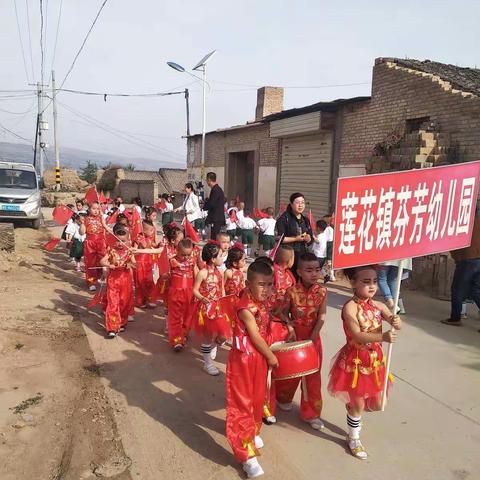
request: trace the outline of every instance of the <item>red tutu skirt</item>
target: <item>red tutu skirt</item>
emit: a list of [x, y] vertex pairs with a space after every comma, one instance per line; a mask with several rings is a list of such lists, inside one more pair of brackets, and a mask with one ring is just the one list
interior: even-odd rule
[[[375, 397], [382, 393], [385, 377], [385, 366], [383, 352], [380, 343], [373, 343], [358, 349], [355, 345], [346, 345], [337, 353], [332, 362], [329, 379], [328, 390], [331, 395], [340, 399], [345, 403], [349, 403], [352, 399], [360, 397], [365, 399]], [[389, 379], [389, 388], [391, 384], [391, 379]]]

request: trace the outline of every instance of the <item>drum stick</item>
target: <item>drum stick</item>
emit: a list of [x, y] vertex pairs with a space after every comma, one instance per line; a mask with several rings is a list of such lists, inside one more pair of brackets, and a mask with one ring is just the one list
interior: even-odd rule
[[303, 395], [305, 402], [308, 402], [308, 393], [307, 389], [306, 376], [302, 376], [301, 380]]
[[[386, 362], [384, 382], [382, 394], [381, 411], [385, 411], [387, 396], [388, 380], [390, 372], [391, 365], [391, 361], [393, 346], [393, 342], [388, 344], [387, 358]], [[403, 274], [404, 262], [402, 259], [398, 268], [397, 281], [396, 287], [395, 298], [393, 310], [393, 315], [395, 315], [398, 307], [398, 303], [400, 295], [401, 280]], [[391, 330], [393, 331], [395, 330], [392, 325]]]

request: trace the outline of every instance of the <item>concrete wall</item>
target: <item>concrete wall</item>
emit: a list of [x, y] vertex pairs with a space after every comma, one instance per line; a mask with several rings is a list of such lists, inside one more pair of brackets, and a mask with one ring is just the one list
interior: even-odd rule
[[458, 142], [463, 152], [462, 161], [480, 160], [480, 98], [454, 90], [447, 83], [432, 75], [397, 66], [396, 64], [379, 59], [373, 70], [372, 97], [369, 102], [344, 106], [341, 113], [342, 123], [342, 133], [340, 151], [340, 164], [362, 164], [370, 155], [375, 144], [384, 140], [389, 134], [397, 129], [403, 129], [406, 119], [428, 117], [439, 125], [440, 132], [449, 134], [451, 142]]
[[258, 208], [262, 209], [267, 207], [271, 207], [275, 209], [277, 202], [277, 167], [273, 166], [260, 166], [258, 175], [259, 179], [258, 198]]
[[114, 192], [114, 196], [120, 195], [124, 199], [125, 203], [131, 203], [133, 198], [140, 197], [144, 205], [153, 205], [158, 199], [158, 185], [156, 182], [147, 180], [143, 181], [122, 180]]

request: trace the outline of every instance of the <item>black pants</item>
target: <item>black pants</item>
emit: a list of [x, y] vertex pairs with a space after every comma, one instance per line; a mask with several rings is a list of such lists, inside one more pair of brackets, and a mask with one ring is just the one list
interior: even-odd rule
[[221, 229], [225, 224], [224, 220], [219, 222], [213, 222], [211, 225], [211, 238], [212, 240], [216, 240], [217, 235], [221, 230]]
[[462, 303], [469, 298], [473, 300], [480, 310], [480, 259], [472, 259], [457, 262], [451, 288], [451, 320], [460, 321], [461, 317]]

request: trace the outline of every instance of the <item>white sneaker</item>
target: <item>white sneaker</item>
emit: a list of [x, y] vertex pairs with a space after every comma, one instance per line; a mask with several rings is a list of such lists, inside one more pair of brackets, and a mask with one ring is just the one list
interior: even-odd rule
[[214, 348], [213, 346], [210, 352], [210, 358], [213, 360], [215, 360], [217, 355], [217, 347], [215, 344]]
[[134, 316], [130, 315], [129, 317], [128, 315], [127, 321], [130, 322], [134, 322], [135, 320]]
[[277, 406], [283, 411], [291, 411], [293, 407], [293, 404], [291, 403], [283, 403], [277, 402]]
[[269, 416], [265, 418], [266, 422], [270, 424], [274, 424], [277, 423], [277, 420], [275, 416]]
[[96, 291], [97, 289], [95, 285], [92, 285], [89, 287], [89, 291], [92, 292]]
[[156, 306], [156, 303], [151, 302], [147, 304], [148, 308], [156, 308], [157, 304]]
[[264, 474], [264, 472], [258, 461], [256, 457], [254, 457], [247, 460], [247, 461], [243, 463], [243, 469], [245, 473], [246, 473], [248, 478], [255, 478], [260, 476]]
[[262, 438], [259, 436], [255, 436], [254, 440], [255, 446], [258, 449], [260, 449], [264, 447], [264, 443]]
[[360, 440], [361, 439], [352, 439], [347, 436], [347, 440], [348, 446], [352, 455], [357, 458], [361, 460], [365, 460], [368, 456], [368, 455], [363, 446]]
[[205, 364], [203, 368], [208, 374], [212, 376], [216, 376], [220, 373], [218, 369], [212, 364]]
[[117, 334], [115, 332], [111, 331], [112, 332], [108, 332], [107, 335], [108, 338], [115, 338]]
[[305, 420], [306, 422], [310, 424], [313, 429], [318, 430], [325, 428], [325, 426], [323, 422], [322, 422], [320, 418], [316, 418], [309, 420]]

